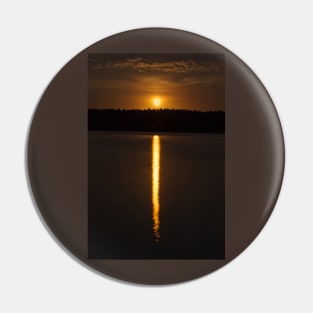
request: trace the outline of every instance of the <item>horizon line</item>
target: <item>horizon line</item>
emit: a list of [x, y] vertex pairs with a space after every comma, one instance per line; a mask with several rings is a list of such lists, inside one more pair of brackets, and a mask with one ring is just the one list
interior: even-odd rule
[[104, 110], [117, 111], [180, 111], [199, 112], [205, 113], [210, 112], [221, 112], [225, 113], [225, 110], [210, 110], [206, 111], [190, 109], [186, 109], [180, 108], [181, 109], [171, 108], [152, 108], [138, 109], [132, 108], [128, 109], [124, 108], [88, 108], [88, 110], [96, 110], [100, 111]]

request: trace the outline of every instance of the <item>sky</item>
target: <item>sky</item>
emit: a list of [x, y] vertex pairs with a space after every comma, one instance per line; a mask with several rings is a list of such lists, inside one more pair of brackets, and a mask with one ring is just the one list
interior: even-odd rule
[[224, 110], [225, 76], [224, 55], [218, 54], [89, 54], [88, 59], [88, 108], [140, 109], [158, 108], [181, 109], [208, 111]]

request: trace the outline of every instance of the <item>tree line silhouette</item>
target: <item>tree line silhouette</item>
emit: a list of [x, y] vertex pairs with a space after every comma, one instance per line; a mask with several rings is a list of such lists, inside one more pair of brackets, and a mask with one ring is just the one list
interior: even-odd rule
[[205, 112], [189, 110], [165, 109], [127, 110], [121, 109], [88, 109], [88, 131], [136, 131], [171, 132], [224, 133], [225, 131], [225, 112], [221, 111], [209, 111]]

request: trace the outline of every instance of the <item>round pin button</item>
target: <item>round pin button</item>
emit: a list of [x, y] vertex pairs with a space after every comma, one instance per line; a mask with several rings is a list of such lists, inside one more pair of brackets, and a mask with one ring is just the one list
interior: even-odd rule
[[284, 142], [280, 122], [272, 100], [262, 84], [250, 68], [231, 52], [217, 43], [195, 34], [179, 30], [160, 28], [148, 28], [124, 32], [102, 40], [87, 48], [66, 64], [51, 82], [41, 98], [31, 124], [28, 142], [28, 176], [36, 204], [47, 226], [66, 249], [88, 266], [106, 275], [125, 281], [144, 284], [168, 284], [187, 281], [210, 273], [228, 263], [246, 249], [262, 229], [274, 208], [281, 186], [284, 168]]

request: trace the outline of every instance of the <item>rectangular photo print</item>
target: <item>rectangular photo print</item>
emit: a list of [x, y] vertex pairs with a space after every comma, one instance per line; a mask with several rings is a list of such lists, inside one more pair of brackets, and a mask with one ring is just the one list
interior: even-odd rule
[[225, 63], [223, 54], [88, 54], [88, 133], [88, 259], [225, 259]]

